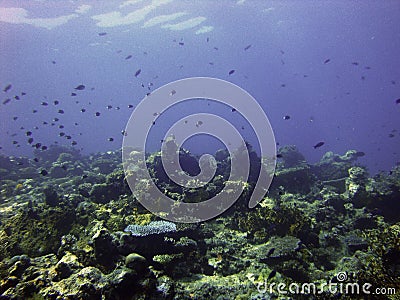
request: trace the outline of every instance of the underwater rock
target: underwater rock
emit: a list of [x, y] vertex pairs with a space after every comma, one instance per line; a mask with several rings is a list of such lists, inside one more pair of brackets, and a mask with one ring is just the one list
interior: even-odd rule
[[319, 162], [311, 166], [312, 172], [316, 175], [318, 179], [322, 181], [326, 184], [336, 186], [340, 184], [341, 191], [344, 188], [343, 183], [344, 179], [348, 177], [348, 173], [354, 162], [360, 157], [357, 151], [353, 150], [348, 150], [345, 154], [341, 156], [330, 151], [325, 153]]
[[61, 260], [57, 262], [54, 269], [57, 275], [54, 279], [53, 277], [53, 281], [58, 281], [64, 279], [68, 277], [76, 270], [80, 269], [83, 265], [79, 263], [77, 256], [71, 253], [67, 252], [61, 259]]
[[[282, 168], [286, 169], [291, 168], [295, 168], [301, 166], [303, 166], [307, 164], [305, 158], [298, 150], [296, 146], [292, 145], [288, 145], [283, 147], [278, 150], [278, 153], [282, 160], [283, 164]], [[279, 166], [278, 164], [278, 169], [280, 169]]]
[[136, 253], [131, 253], [125, 257], [125, 266], [136, 271], [136, 272], [141, 273], [147, 268], [148, 264], [145, 258], [142, 256]]
[[50, 206], [53, 207], [58, 206], [61, 200], [54, 187], [52, 186], [46, 186], [43, 190], [43, 192], [45, 196], [45, 203]]
[[94, 202], [103, 204], [108, 202], [112, 199], [108, 198], [109, 194], [109, 192], [108, 185], [105, 183], [100, 183], [98, 184], [94, 184], [91, 189], [89, 194], [91, 198], [92, 198]]
[[92, 236], [93, 245], [97, 262], [108, 269], [112, 269], [115, 265], [114, 265], [118, 258], [118, 253], [117, 246], [112, 235], [105, 229], [100, 229]]
[[350, 254], [354, 253], [354, 252], [359, 250], [364, 251], [362, 250], [367, 250], [368, 246], [368, 243], [362, 238], [355, 235], [352, 235], [345, 237], [344, 241]]

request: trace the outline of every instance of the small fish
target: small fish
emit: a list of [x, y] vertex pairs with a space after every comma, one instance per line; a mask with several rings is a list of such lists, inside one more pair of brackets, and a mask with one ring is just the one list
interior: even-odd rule
[[8, 92], [12, 87], [11, 83], [10, 85], [9, 83], [3, 90], [3, 92]]
[[53, 59], [52, 64], [56, 64], [56, 60], [55, 62]]
[[38, 158], [34, 158], [33, 161], [38, 162], [39, 162], [39, 159]]
[[48, 172], [44, 169], [42, 169], [40, 173], [43, 177], [44, 176], [48, 175]]
[[392, 80], [391, 80], [391, 84], [395, 85], [396, 83], [396, 81]]
[[217, 50], [218, 50], [218, 47], [215, 47], [212, 49]]
[[236, 109], [234, 108], [231, 109], [232, 112], [236, 112]]
[[25, 92], [21, 92], [21, 96], [23, 96], [27, 94]]
[[57, 101], [56, 99], [53, 103], [55, 104], [53, 105], [58, 105], [59, 103], [58, 99]]
[[357, 151], [355, 154], [356, 157], [361, 157], [365, 156], [365, 153], [361, 151]]
[[113, 141], [115, 140], [111, 137], [107, 139], [109, 140], [108, 141], [112, 142]]
[[77, 142], [76, 141], [72, 141], [71, 144], [73, 146], [77, 145]]
[[361, 76], [361, 80], [365, 80], [365, 76]]
[[59, 129], [63, 129], [64, 127], [64, 125], [59, 125]]
[[108, 109], [112, 109], [112, 105], [107, 105], [106, 109], [107, 108]]
[[37, 113], [37, 110], [33, 110], [32, 113]]
[[34, 145], [36, 149], [38, 149], [43, 145], [41, 143], [37, 143]]
[[26, 134], [26, 136], [31, 136], [32, 134], [32, 132], [31, 131], [27, 131]]
[[352, 65], [358, 66], [360, 64], [357, 62], [352, 62]]
[[127, 136], [127, 132], [124, 130], [122, 130], [121, 133], [123, 136]]
[[81, 112], [85, 112], [86, 110], [87, 109], [83, 108], [82, 107]]
[[79, 85], [73, 89], [77, 90], [84, 90], [85, 89], [85, 85], [81, 84], [82, 85]]
[[288, 115], [286, 115], [282, 118], [285, 120], [289, 120], [291, 117]]
[[209, 37], [207, 37], [206, 42], [209, 42]]
[[209, 65], [214, 65], [214, 63], [213, 62], [209, 62]]
[[268, 257], [269, 257], [274, 253], [275, 249], [276, 248], [272, 248], [268, 251], [267, 256]]
[[399, 98], [395, 100], [396, 105], [397, 104], [400, 104], [400, 98]]
[[14, 145], [19, 143], [17, 142], [19, 141], [15, 141], [14, 139], [13, 143]]
[[48, 103], [46, 102], [41, 102], [41, 105], [44, 106], [48, 106]]
[[54, 122], [58, 122], [60, 120], [58, 118], [54, 118], [53, 120]]
[[95, 116], [97, 116], [97, 117], [101, 115], [101, 113], [99, 112], [97, 112], [96, 111]]
[[101, 32], [97, 34], [100, 36], [104, 36], [108, 34], [105, 32]]
[[396, 136], [392, 133], [391, 132], [388, 136], [390, 137], [388, 138], [392, 138]]
[[330, 62], [331, 60], [330, 59], [326, 59], [324, 62], [324, 64], [326, 64]]
[[33, 140], [33, 138], [29, 138], [28, 141], [29, 144], [32, 144]]
[[60, 110], [58, 110], [59, 115], [60, 114], [64, 114], [64, 112], [61, 108]]
[[71, 139], [73, 138], [69, 135], [65, 137], [67, 138], [66, 139], [70, 140]]
[[177, 91], [173, 90], [170, 92], [170, 96], [172, 96], [176, 94], [176, 92]]
[[71, 96], [77, 96], [77, 94], [75, 93], [71, 93]]
[[276, 157], [278, 158], [282, 158], [284, 156], [281, 154], [277, 154]]
[[315, 145], [314, 144], [313, 148], [316, 149], [324, 145], [325, 143], [326, 142], [321, 142], [323, 141], [319, 142]]
[[44, 146], [41, 147], [41, 150], [44, 151], [48, 149], [48, 147], [44, 145]]
[[134, 76], [136, 77], [141, 73], [141, 69], [139, 69], [136, 71]]
[[132, 55], [127, 55], [129, 56], [125, 57], [125, 60], [128, 60], [132, 58]]
[[65, 133], [64, 132], [60, 132], [59, 135], [61, 137], [65, 136]]
[[45, 121], [42, 122], [43, 125], [47, 125], [49, 123]]
[[133, 106], [134, 105], [130, 104], [129, 103], [128, 108], [133, 108]]
[[275, 270], [271, 271], [271, 272], [268, 276], [267, 281], [271, 279], [276, 276], [276, 270]]
[[199, 120], [196, 124], [196, 127], [198, 127], [202, 125], [203, 123], [203, 122]]
[[66, 171], [68, 169], [67, 165], [62, 165], [61, 168]]
[[182, 46], [184, 45], [184, 42], [179, 42], [179, 45]]
[[18, 119], [19, 118], [15, 116], [14, 118], [13, 116], [13, 119], [14, 121]]
[[244, 48], [245, 51], [251, 48], [252, 45], [250, 44], [248, 45]]
[[19, 100], [20, 100], [20, 98], [17, 94], [15, 97], [14, 95], [14, 99]]
[[235, 69], [234, 71], [233, 69], [229, 71], [228, 75], [231, 75], [235, 73]]
[[370, 70], [371, 68], [372, 67], [366, 66], [365, 69]]
[[3, 101], [3, 105], [4, 105], [10, 102], [12, 100], [9, 98]]
[[286, 87], [286, 84], [281, 84], [281, 87]]

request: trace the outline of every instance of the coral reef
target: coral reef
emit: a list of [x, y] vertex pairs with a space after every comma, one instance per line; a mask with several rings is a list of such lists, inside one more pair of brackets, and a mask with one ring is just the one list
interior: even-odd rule
[[[204, 188], [184, 188], [175, 186], [166, 176], [162, 166], [159, 152], [147, 155], [147, 165], [159, 188], [176, 201], [199, 202], [215, 195], [225, 187], [234, 188], [244, 187], [243, 193], [233, 206], [217, 218], [200, 224], [176, 224], [158, 219], [143, 208], [132, 195], [126, 182], [127, 178], [133, 179], [139, 170], [132, 164], [128, 173], [124, 175], [119, 151], [82, 156], [76, 150], [54, 146], [45, 151], [35, 151], [35, 159], [0, 156], [0, 299], [289, 299], [352, 299], [357, 295], [325, 290], [318, 294], [309, 293], [289, 295], [267, 288], [267, 285], [314, 283], [318, 286], [325, 283], [344, 283], [371, 284], [373, 288], [386, 288], [386, 295], [358, 295], [366, 299], [398, 299], [400, 284], [400, 167], [396, 167], [390, 172], [370, 177], [365, 168], [355, 164], [362, 153], [351, 150], [342, 155], [327, 152], [318, 163], [308, 164], [294, 145], [280, 148], [276, 174], [269, 192], [255, 209], [248, 209], [248, 203], [261, 162], [248, 144], [252, 166], [248, 181], [227, 182], [230, 168], [230, 155], [223, 149], [215, 154], [217, 166], [214, 178]], [[199, 171], [198, 159], [185, 150], [180, 151], [184, 172], [195, 176]], [[134, 149], [128, 155], [131, 159], [139, 155]], [[137, 182], [134, 188], [141, 188], [147, 183]], [[172, 143], [167, 146], [176, 150]]]

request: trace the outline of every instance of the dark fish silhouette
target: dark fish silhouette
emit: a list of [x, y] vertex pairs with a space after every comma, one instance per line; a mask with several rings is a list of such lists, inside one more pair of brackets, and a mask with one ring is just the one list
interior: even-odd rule
[[58, 113], [63, 114], [64, 114], [64, 112], [61, 108], [59, 111], [58, 109]]
[[76, 141], [72, 141], [71, 144], [73, 146], [77, 145], [77, 142]]
[[360, 64], [357, 62], [352, 62], [352, 65], [358, 66]]
[[326, 64], [330, 62], [330, 59], [326, 59], [324, 62], [324, 64]]
[[3, 92], [8, 92], [12, 87], [11, 83], [10, 85], [9, 83], [3, 90]]
[[71, 93], [71, 96], [76, 96], [78, 94], [74, 93]]
[[271, 271], [271, 272], [268, 276], [267, 281], [271, 279], [276, 276], [276, 270], [275, 270]]
[[235, 73], [235, 70], [230, 70], [228, 74], [229, 75], [233, 75], [231, 74]]
[[395, 102], [396, 104], [400, 104], [400, 98], [398, 99], [396, 99]]
[[268, 251], [267, 256], [268, 257], [270, 256], [274, 253], [275, 249], [276, 248], [272, 248]]
[[244, 48], [245, 51], [249, 49], [249, 47], [250, 49], [252, 45], [250, 44]]
[[234, 108], [231, 109], [232, 112], [236, 112], [236, 109]]
[[87, 110], [83, 108], [82, 107], [81, 112], [85, 112]]
[[325, 143], [326, 142], [321, 142], [323, 141], [319, 142], [315, 145], [314, 144], [313, 148], [316, 149], [324, 145]]
[[3, 101], [3, 105], [4, 105], [10, 102], [12, 100], [9, 98]]
[[277, 154], [276, 157], [278, 158], [282, 158], [284, 156], [281, 154]]
[[183, 46], [184, 44], [184, 42], [179, 42], [179, 45]]
[[40, 174], [44, 176], [48, 175], [48, 172], [44, 169], [42, 170], [41, 170]]
[[133, 106], [134, 105], [130, 104], [129, 103], [128, 108], [133, 108]]
[[15, 97], [14, 95], [14, 99], [19, 100], [20, 100], [20, 98], [17, 94]]
[[84, 90], [85, 89], [85, 85], [81, 84], [82, 85], [79, 85], [73, 89], [77, 90]]
[[97, 34], [100, 36], [104, 36], [108, 34], [106, 32], [102, 32]]
[[108, 141], [112, 142], [113, 141], [115, 140], [111, 137], [107, 139], [109, 140]]
[[136, 71], [134, 76], [136, 77], [141, 73], [141, 69], [139, 69]]
[[357, 151], [355, 154], [356, 157], [361, 157], [365, 156], [365, 153], [361, 151]]
[[48, 103], [46, 102], [41, 102], [41, 105], [44, 106], [48, 106]]
[[286, 115], [282, 118], [285, 120], [289, 120], [290, 118], [290, 116], [288, 115]]
[[100, 116], [102, 114], [100, 112], [96, 112], [95, 115], [96, 116]]
[[28, 141], [29, 144], [32, 144], [33, 140], [33, 138], [29, 138]]
[[132, 58], [132, 55], [127, 55], [129, 56], [125, 57], [125, 60], [128, 60]]
[[27, 131], [26, 134], [26, 136], [31, 136], [32, 134], [32, 132], [31, 131]]
[[55, 62], [53, 59], [52, 64], [56, 64], [56, 60]]

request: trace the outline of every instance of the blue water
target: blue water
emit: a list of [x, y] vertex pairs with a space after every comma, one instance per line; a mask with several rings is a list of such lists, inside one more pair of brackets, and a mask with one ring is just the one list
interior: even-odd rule
[[[32, 147], [27, 142], [26, 131], [32, 131], [33, 143], [71, 145], [71, 141], [77, 141], [75, 147], [85, 153], [118, 149], [122, 146], [123, 130], [135, 106], [152, 90], [172, 81], [188, 77], [207, 76], [227, 80], [247, 90], [260, 104], [269, 118], [279, 146], [295, 144], [310, 162], [318, 161], [325, 152], [330, 151], [341, 154], [350, 148], [367, 153], [358, 161], [374, 173], [380, 170], [388, 170], [400, 161], [400, 104], [394, 103], [400, 96], [400, 17], [400, 1], [394, 1], [186, 1], [174, 0], [170, 1], [83, 1], [79, 2], [55, 1], [0, 1], [0, 8], [0, 85], [2, 90], [10, 83], [13, 87], [7, 92], [1, 91], [1, 103], [11, 97], [10, 103], [0, 105], [0, 153], [8, 155], [32, 155]], [[216, 113], [232, 122], [250, 142], [256, 144], [255, 137], [245, 120], [222, 105], [208, 101], [194, 101], [190, 105], [172, 108], [154, 127], [149, 146], [153, 150], [159, 146], [160, 137], [174, 121], [197, 110]], [[199, 137], [187, 142], [185, 146], [195, 153], [213, 152], [222, 145], [214, 139]], [[175, 19], [149, 27], [144, 25], [158, 16], [179, 13], [183, 13]], [[193, 18], [202, 23], [184, 28], [185, 21]], [[323, 140], [325, 145], [315, 150], [312, 146]], [[100, 23], [98, 15], [108, 14], [106, 19]], [[74, 90], [79, 84], [85, 84], [85, 90]], [[72, 138], [59, 137], [60, 131]], [[137, 77], [133, 76], [139, 68], [141, 72]], [[282, 119], [289, 114], [290, 120]], [[13, 99], [18, 94], [21, 100]], [[57, 113], [60, 108], [65, 114]]]

